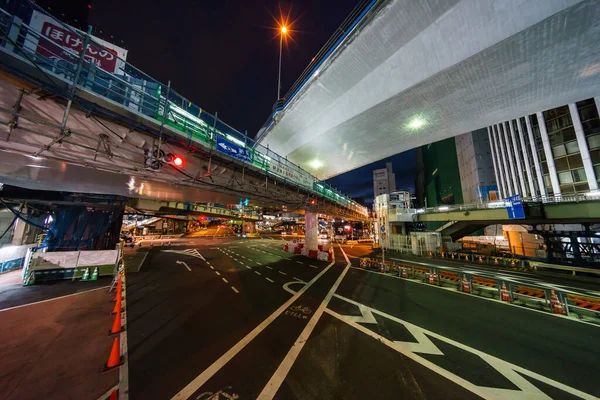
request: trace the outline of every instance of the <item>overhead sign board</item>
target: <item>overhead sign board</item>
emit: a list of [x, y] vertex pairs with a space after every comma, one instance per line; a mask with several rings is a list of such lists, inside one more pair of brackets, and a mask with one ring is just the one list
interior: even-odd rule
[[221, 137], [222, 136], [217, 136], [216, 144], [217, 150], [225, 154], [230, 156], [241, 160], [247, 162], [251, 162], [251, 151], [227, 140]]
[[312, 189], [313, 188], [314, 178], [307, 172], [296, 167], [292, 167], [280, 162], [275, 160], [271, 160], [269, 172], [283, 178], [298, 184], [304, 187]]
[[519, 194], [512, 196], [505, 199], [509, 219], [524, 219], [525, 215], [523, 206], [522, 201]]

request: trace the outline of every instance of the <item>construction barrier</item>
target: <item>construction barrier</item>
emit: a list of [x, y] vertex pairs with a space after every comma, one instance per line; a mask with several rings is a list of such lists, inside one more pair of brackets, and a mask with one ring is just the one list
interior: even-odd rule
[[443, 271], [443, 270], [439, 272], [440, 280], [440, 285], [447, 285], [453, 287], [458, 287], [459, 283], [459, 277], [458, 273], [450, 271]]

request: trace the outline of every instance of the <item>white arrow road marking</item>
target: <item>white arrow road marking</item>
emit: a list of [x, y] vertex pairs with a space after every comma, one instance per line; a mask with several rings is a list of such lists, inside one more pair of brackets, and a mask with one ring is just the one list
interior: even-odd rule
[[177, 264], [181, 264], [185, 266], [188, 270], [189, 271], [191, 272], [192, 270], [185, 262], [178, 260], [176, 262]]

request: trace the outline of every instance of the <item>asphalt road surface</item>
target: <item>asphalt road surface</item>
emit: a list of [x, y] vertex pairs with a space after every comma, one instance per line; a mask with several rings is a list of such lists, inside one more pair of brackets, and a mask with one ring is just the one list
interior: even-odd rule
[[[595, 398], [600, 396], [597, 377], [600, 373], [600, 327], [590, 324], [457, 292], [354, 268], [338, 246], [335, 251], [335, 263], [319, 261], [282, 252], [283, 241], [276, 238], [260, 239], [214, 238], [190, 240], [180, 245], [136, 249], [148, 253], [138, 272], [129, 273], [127, 282], [127, 324], [129, 351], [129, 387], [131, 399], [335, 399], [394, 398], [424, 399], [479, 398]], [[357, 257], [355, 249], [343, 248], [350, 256]]]

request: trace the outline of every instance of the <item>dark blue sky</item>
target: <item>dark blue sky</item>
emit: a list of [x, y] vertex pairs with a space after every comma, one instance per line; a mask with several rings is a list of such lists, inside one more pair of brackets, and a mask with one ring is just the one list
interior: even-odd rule
[[415, 150], [409, 150], [409, 151], [381, 160], [357, 169], [337, 176], [325, 181], [350, 196], [360, 203], [368, 207], [372, 206], [374, 194], [373, 191], [373, 184], [372, 171], [376, 169], [385, 168], [385, 163], [391, 161], [394, 173], [395, 173], [397, 190], [408, 190], [414, 193], [416, 175]]

